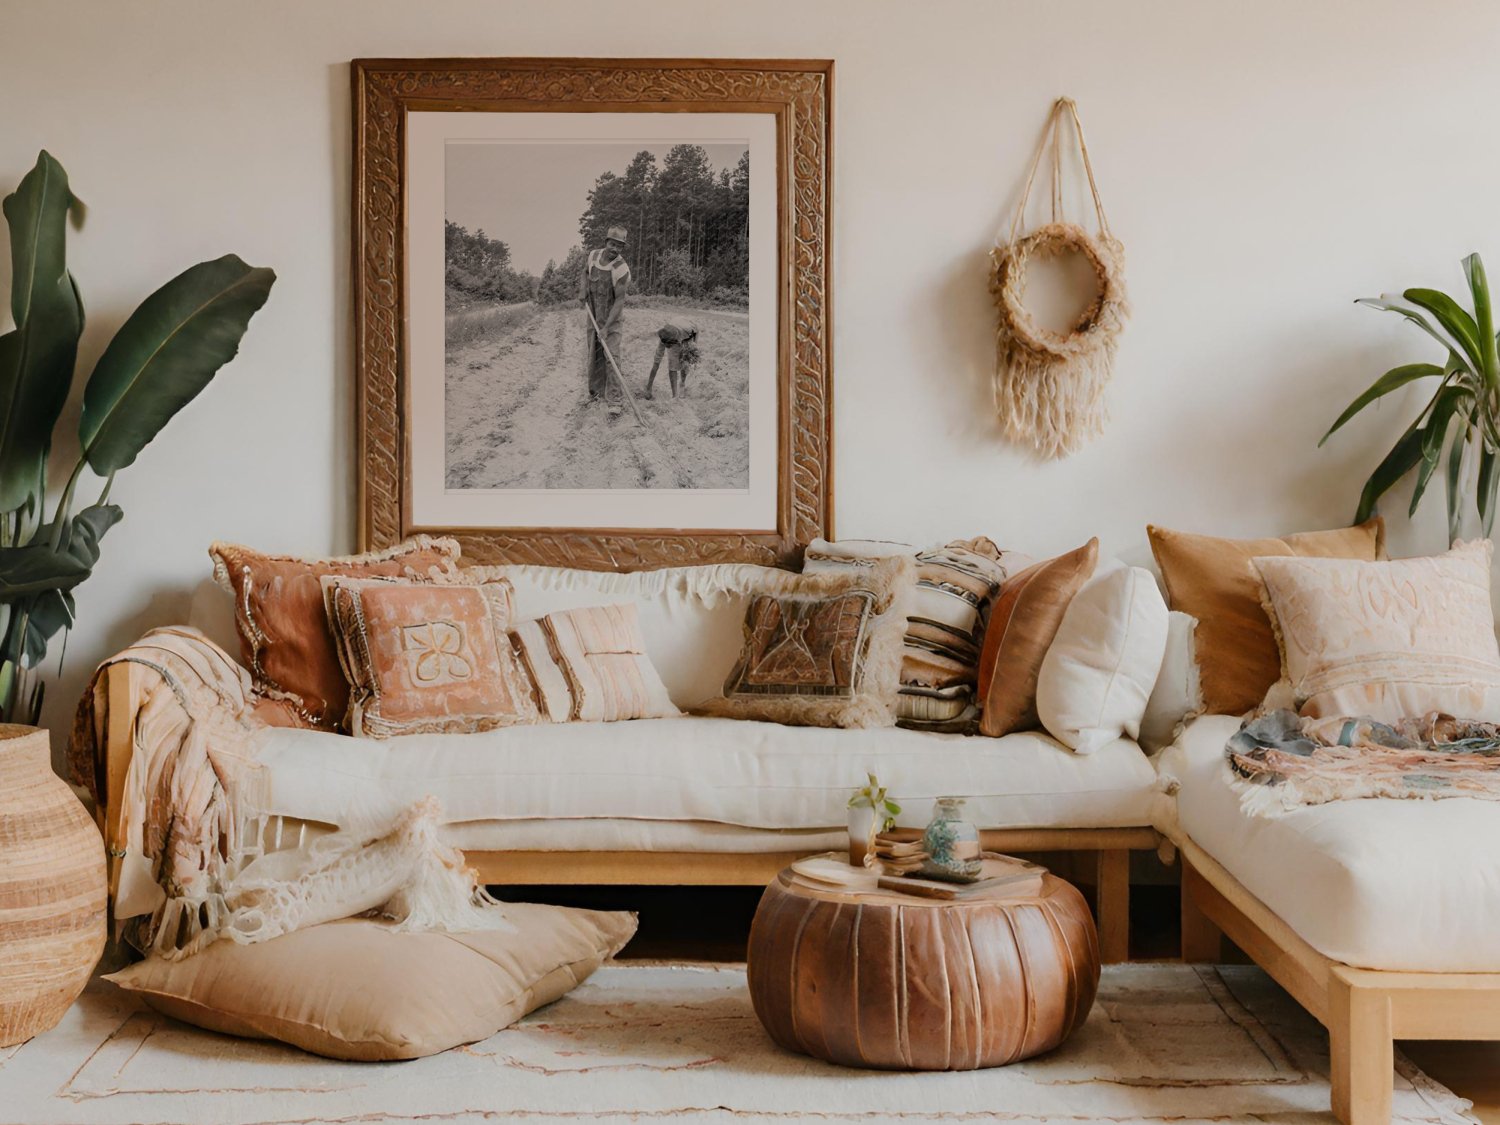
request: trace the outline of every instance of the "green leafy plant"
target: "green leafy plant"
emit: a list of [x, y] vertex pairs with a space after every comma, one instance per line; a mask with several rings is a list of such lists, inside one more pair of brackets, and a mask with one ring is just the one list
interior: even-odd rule
[[901, 811], [901, 806], [889, 799], [886, 787], [880, 784], [875, 774], [867, 773], [867, 785], [855, 791], [846, 804], [848, 808], [870, 808], [876, 810], [878, 816], [883, 817], [878, 831], [889, 831], [895, 826], [895, 818]]
[[1411, 470], [1417, 473], [1408, 514], [1414, 514], [1440, 463], [1445, 469], [1449, 541], [1457, 540], [1470, 488], [1485, 535], [1491, 534], [1496, 513], [1496, 496], [1500, 483], [1500, 424], [1500, 362], [1491, 299], [1480, 254], [1472, 253], [1462, 263], [1473, 307], [1471, 313], [1443, 291], [1421, 288], [1359, 300], [1359, 304], [1399, 314], [1433, 338], [1448, 354], [1444, 364], [1418, 363], [1397, 366], [1383, 375], [1345, 409], [1319, 444], [1325, 441], [1368, 405], [1413, 382], [1430, 378], [1440, 380], [1433, 394], [1373, 472], [1362, 490], [1355, 521], [1362, 522], [1375, 513], [1379, 499]]
[[[0, 669], [0, 721], [35, 723], [43, 703], [43, 683], [29, 674], [45, 658], [50, 640], [74, 623], [74, 589], [90, 575], [99, 560], [101, 539], [124, 516], [120, 506], [107, 502], [113, 480], [236, 353], [251, 316], [266, 302], [276, 275], [268, 268], [251, 268], [233, 254], [190, 267], [146, 298], [122, 325], [101, 354], [85, 384], [77, 433], [78, 457], [49, 517], [47, 467], [57, 425], [71, 391], [85, 315], [79, 288], [66, 266], [66, 224], [83, 213], [62, 166], [46, 151], [2, 204], [11, 244], [13, 329], [0, 337]], [[98, 499], [74, 512], [75, 495], [85, 468], [105, 481]]]

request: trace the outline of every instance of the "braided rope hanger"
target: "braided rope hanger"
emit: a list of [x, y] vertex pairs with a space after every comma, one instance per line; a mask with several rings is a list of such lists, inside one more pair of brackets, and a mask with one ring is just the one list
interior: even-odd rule
[[[1103, 394], [1111, 375], [1118, 336], [1129, 313], [1123, 277], [1123, 248], [1109, 227], [1075, 102], [1065, 96], [1054, 103], [1029, 169], [1023, 192], [1007, 232], [998, 233], [991, 257], [990, 289], [997, 309], [997, 351], [994, 391], [997, 411], [1006, 436], [1048, 460], [1068, 456], [1101, 432], [1107, 416]], [[1040, 325], [1023, 303], [1029, 264], [1068, 253], [1080, 254], [1095, 272], [1095, 296], [1068, 330], [1060, 333]], [[1061, 151], [1064, 118], [1070, 121], [1094, 204], [1097, 234], [1064, 219]], [[1051, 147], [1051, 221], [1021, 237], [1026, 208], [1044, 156]]]

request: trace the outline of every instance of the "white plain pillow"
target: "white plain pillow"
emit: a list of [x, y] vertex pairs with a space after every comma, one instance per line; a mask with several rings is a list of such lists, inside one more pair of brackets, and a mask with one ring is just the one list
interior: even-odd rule
[[1196, 617], [1179, 611], [1169, 613], [1167, 645], [1159, 673], [1140, 723], [1139, 743], [1149, 754], [1173, 744], [1182, 723], [1188, 718], [1199, 714], [1204, 710], [1195, 647]]
[[1152, 576], [1141, 568], [1118, 566], [1096, 574], [1073, 598], [1040, 668], [1036, 697], [1039, 719], [1052, 736], [1078, 753], [1088, 754], [1123, 736], [1137, 739], [1146, 705], [1162, 665], [1168, 634], [1168, 610]]

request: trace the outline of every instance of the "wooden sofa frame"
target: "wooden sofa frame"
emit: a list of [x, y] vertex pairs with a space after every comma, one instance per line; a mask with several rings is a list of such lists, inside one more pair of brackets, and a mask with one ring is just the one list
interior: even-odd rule
[[[606, 885], [766, 885], [788, 864], [813, 852], [804, 850], [761, 853], [607, 851], [469, 851], [464, 856], [486, 885], [513, 886], [601, 884]], [[1154, 828], [1024, 828], [983, 831], [982, 846], [1000, 852], [1094, 852], [1094, 879], [1101, 959], [1106, 964], [1128, 960], [1130, 851], [1157, 849], [1160, 839]], [[119, 801], [134, 748], [135, 721], [141, 695], [142, 677], [154, 674], [138, 663], [120, 662], [105, 669], [108, 713], [105, 736], [106, 784], [98, 819], [110, 853], [110, 891], [112, 903], [118, 877]]]
[[1500, 974], [1377, 971], [1356, 968], [1321, 955], [1202, 849], [1188, 839], [1178, 843], [1182, 864], [1182, 960], [1213, 963], [1222, 960], [1222, 939], [1227, 936], [1327, 1028], [1330, 1036], [1332, 1111], [1344, 1125], [1388, 1125], [1391, 1116], [1394, 1039], [1500, 1040]]

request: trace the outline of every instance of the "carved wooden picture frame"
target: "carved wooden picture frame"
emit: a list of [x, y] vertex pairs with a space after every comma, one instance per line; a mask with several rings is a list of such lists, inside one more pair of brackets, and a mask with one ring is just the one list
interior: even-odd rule
[[[533, 563], [616, 570], [730, 561], [793, 565], [806, 542], [832, 533], [830, 253], [831, 217], [831, 60], [811, 60], [460, 59], [365, 59], [353, 61], [353, 271], [358, 471], [358, 535], [363, 549], [383, 548], [417, 532], [448, 534], [460, 539], [466, 559], [484, 563]], [[413, 466], [414, 400], [425, 405], [444, 377], [429, 361], [413, 363], [412, 265], [432, 256], [413, 252], [408, 228], [424, 172], [410, 170], [408, 146], [440, 120], [480, 123], [454, 114], [679, 114], [683, 123], [705, 114], [767, 115], [750, 119], [774, 147], [774, 174], [758, 162], [753, 173], [774, 185], [774, 287], [771, 291], [775, 330], [761, 357], [774, 350], [774, 403], [764, 416], [775, 418], [774, 481], [755, 510], [766, 518], [729, 527], [658, 526], [544, 526], [536, 517], [513, 526], [434, 521], [437, 502], [414, 505]], [[639, 493], [607, 497], [624, 513]], [[589, 127], [603, 130], [613, 118], [594, 118]], [[491, 493], [489, 503], [503, 507], [507, 495]], [[430, 203], [418, 218], [431, 229]], [[724, 511], [733, 508], [734, 495], [726, 491]], [[502, 119], [530, 125], [547, 119]], [[531, 493], [528, 500], [543, 504], [547, 495]], [[453, 477], [434, 476], [446, 489]]]

